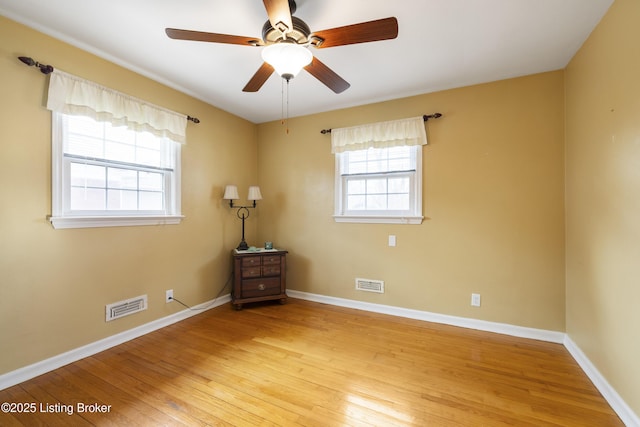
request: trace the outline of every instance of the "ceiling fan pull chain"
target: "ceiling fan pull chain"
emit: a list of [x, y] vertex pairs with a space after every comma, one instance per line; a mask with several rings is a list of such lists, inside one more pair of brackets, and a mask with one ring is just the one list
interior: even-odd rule
[[287, 79], [286, 82], [286, 98], [287, 96], [286, 103], [286, 133], [288, 136], [289, 132], [289, 128], [288, 126], [289, 114], [289, 79]]
[[284, 79], [281, 79], [281, 125], [285, 125], [285, 101], [284, 99], [285, 95], [284, 91], [285, 91], [284, 83]]
[[[281, 81], [281, 124], [286, 126], [285, 131], [287, 135], [289, 132], [288, 124], [289, 114], [289, 79], [284, 79], [284, 77]], [[285, 80], [286, 82], [286, 89], [285, 86]]]

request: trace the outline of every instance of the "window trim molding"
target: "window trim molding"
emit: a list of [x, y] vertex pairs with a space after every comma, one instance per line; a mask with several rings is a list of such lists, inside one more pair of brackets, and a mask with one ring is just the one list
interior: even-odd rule
[[424, 216], [385, 216], [363, 215], [333, 215], [335, 222], [340, 223], [368, 223], [391, 224], [408, 224], [412, 225], [421, 224], [424, 219]]
[[171, 215], [169, 216], [68, 216], [64, 217], [56, 216], [50, 216], [48, 219], [51, 223], [54, 229], [83, 228], [111, 227], [124, 226], [170, 225], [180, 224], [184, 216], [182, 215]]

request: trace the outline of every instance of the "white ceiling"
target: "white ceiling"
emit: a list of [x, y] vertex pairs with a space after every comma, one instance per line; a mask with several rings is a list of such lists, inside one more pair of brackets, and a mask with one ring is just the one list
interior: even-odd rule
[[[612, 0], [297, 0], [297, 15], [309, 25], [312, 32], [392, 16], [398, 18], [399, 36], [393, 40], [312, 50], [313, 54], [352, 85], [344, 93], [336, 94], [304, 71], [291, 81], [289, 88], [289, 109], [292, 117], [564, 68], [611, 5]], [[163, 29], [169, 27], [260, 38], [267, 15], [261, 0], [0, 0], [0, 14], [121, 65], [255, 123], [281, 119], [282, 80], [274, 73], [258, 93], [243, 93], [242, 89], [262, 63], [260, 48], [168, 39]], [[55, 57], [38, 57], [33, 59], [56, 66]]]

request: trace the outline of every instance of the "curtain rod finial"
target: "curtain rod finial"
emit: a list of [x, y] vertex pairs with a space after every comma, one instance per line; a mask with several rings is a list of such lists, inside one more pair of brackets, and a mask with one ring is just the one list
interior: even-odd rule
[[20, 61], [29, 66], [34, 66], [36, 63], [37, 62], [32, 59], [33, 58], [21, 56], [19, 58]]
[[51, 65], [48, 65], [42, 64], [29, 57], [20, 56], [19, 59], [20, 61], [29, 66], [35, 66], [39, 68], [42, 73], [46, 75], [51, 73], [55, 70], [54, 69]]
[[432, 118], [435, 119], [442, 117], [442, 114], [440, 113], [434, 113], [430, 115], [423, 115], [423, 119], [425, 122]]

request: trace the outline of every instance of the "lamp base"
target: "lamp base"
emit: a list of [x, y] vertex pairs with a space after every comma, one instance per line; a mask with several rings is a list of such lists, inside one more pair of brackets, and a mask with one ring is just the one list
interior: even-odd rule
[[239, 251], [246, 250], [248, 250], [249, 247], [245, 240], [242, 240], [236, 249]]

